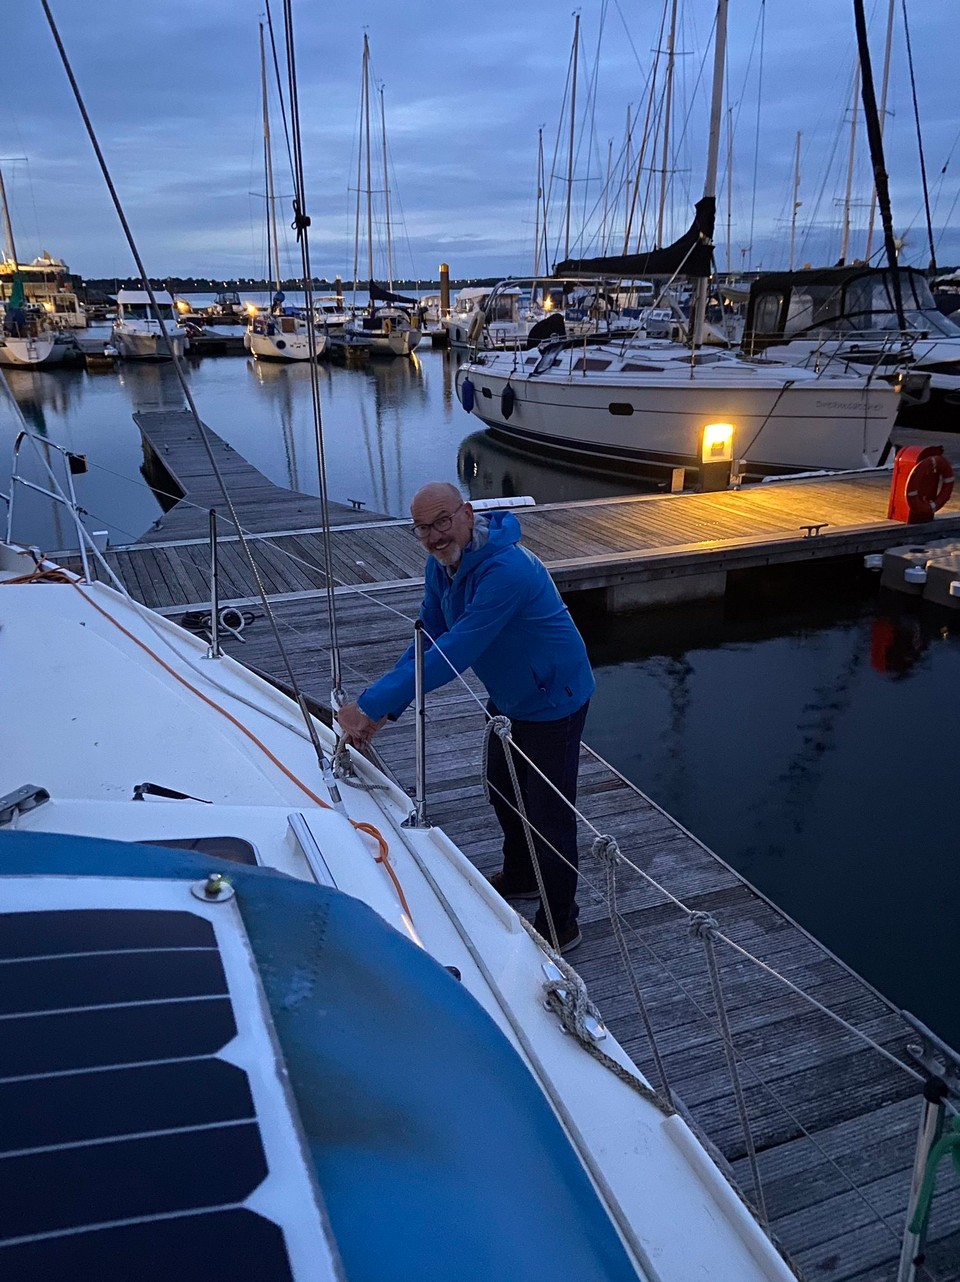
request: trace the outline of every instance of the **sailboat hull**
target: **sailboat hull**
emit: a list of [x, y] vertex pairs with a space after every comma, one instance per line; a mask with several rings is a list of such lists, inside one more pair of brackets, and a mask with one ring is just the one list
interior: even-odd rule
[[[280, 362], [296, 362], [310, 359], [309, 343], [306, 333], [284, 334], [273, 336], [248, 330], [244, 344], [256, 359]], [[317, 356], [323, 355], [326, 345], [326, 335], [316, 334], [314, 350]]]
[[[709, 423], [733, 424], [733, 457], [745, 461], [753, 474], [876, 466], [888, 438], [897, 412], [899, 393], [893, 386], [855, 376], [828, 377], [801, 370], [771, 372], [731, 359], [701, 368], [667, 358], [653, 365], [653, 351], [618, 356], [609, 349], [571, 348], [559, 354], [559, 362], [546, 370], [540, 353], [482, 357], [459, 367], [456, 385], [462, 404], [466, 379], [472, 384], [472, 412], [493, 430], [545, 447], [608, 463], [626, 462], [655, 470], [674, 467], [700, 468], [702, 431]], [[609, 375], [595, 368], [611, 357]]]
[[33, 368], [52, 366], [63, 362], [67, 352], [67, 345], [54, 333], [44, 333], [37, 336], [24, 338], [4, 336], [0, 340], [0, 366]]

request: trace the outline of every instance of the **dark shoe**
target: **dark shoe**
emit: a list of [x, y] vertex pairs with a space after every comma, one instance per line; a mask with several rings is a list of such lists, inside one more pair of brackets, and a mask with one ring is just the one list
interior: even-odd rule
[[505, 900], [536, 900], [540, 898], [540, 893], [536, 886], [525, 888], [517, 885], [507, 879], [502, 869], [489, 876], [488, 880], [493, 889]]
[[577, 948], [582, 941], [582, 934], [576, 922], [558, 934], [559, 953], [564, 954], [571, 952]]

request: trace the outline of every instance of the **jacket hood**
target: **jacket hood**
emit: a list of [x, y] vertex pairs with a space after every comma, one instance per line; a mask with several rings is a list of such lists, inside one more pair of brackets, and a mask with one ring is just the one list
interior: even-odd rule
[[469, 573], [484, 560], [519, 542], [522, 536], [522, 530], [516, 517], [510, 511], [494, 511], [487, 516], [488, 526], [488, 536], [486, 541], [481, 547], [464, 552], [455, 577]]

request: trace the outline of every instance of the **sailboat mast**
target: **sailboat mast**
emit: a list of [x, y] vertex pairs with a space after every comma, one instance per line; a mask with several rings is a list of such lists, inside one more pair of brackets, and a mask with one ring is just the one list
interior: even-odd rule
[[607, 226], [609, 197], [612, 174], [612, 153], [613, 141], [611, 137], [608, 141], [608, 154], [604, 192], [602, 227], [601, 234], [601, 254], [607, 254]]
[[380, 101], [382, 144], [382, 155], [385, 207], [388, 284], [388, 288], [391, 292], [394, 286], [393, 277], [392, 246], [388, 161], [385, 121], [384, 94], [384, 87], [381, 83], [380, 90]]
[[861, 68], [858, 60], [855, 74], [851, 118], [851, 130], [846, 188], [843, 212], [843, 230], [840, 257], [841, 264], [846, 262], [850, 237], [850, 215], [858, 117], [858, 109]]
[[271, 141], [268, 100], [263, 23], [259, 27], [264, 153], [265, 176], [267, 209], [267, 253], [269, 266], [273, 273], [275, 294], [280, 291], [281, 283], [276, 220], [276, 208], [273, 178]]
[[364, 34], [363, 76], [364, 126], [365, 136], [366, 190], [366, 204], [368, 247], [368, 278], [372, 283], [374, 276], [373, 251], [372, 206], [371, 136], [370, 131], [369, 74], [369, 44], [367, 35]]
[[575, 27], [572, 56], [572, 80], [569, 137], [566, 210], [564, 259], [569, 258], [574, 159], [576, 98], [577, 87], [580, 16], [578, 12], [575, 17]]
[[734, 110], [730, 106], [727, 110], [727, 159], [726, 163], [727, 219], [726, 262], [728, 275], [732, 270], [732, 199], [733, 177], [733, 144]]
[[[728, 0], [718, 0], [716, 17], [713, 80], [710, 125], [704, 193], [705, 198], [715, 199], [722, 117], [723, 86], [726, 51]], [[706, 276], [698, 281], [691, 341], [694, 348], [701, 345], [704, 327], [709, 281]]]
[[10, 216], [2, 173], [0, 170], [0, 204], [2, 208], [5, 236], [14, 267], [17, 267], [19, 261], [17, 255]]
[[789, 271], [794, 271], [796, 229], [798, 209], [802, 206], [799, 199], [800, 177], [800, 163], [801, 131], [797, 131], [796, 140], [795, 167], [791, 223], [791, 231], [789, 265]]
[[[886, 121], [886, 107], [887, 101], [891, 60], [895, 0], [889, 0], [887, 22], [884, 62], [881, 88], [880, 109], [880, 132], [882, 137]], [[869, 219], [865, 251], [865, 260], [869, 262], [871, 255], [877, 203], [876, 189], [874, 189], [871, 196]]]
[[543, 195], [542, 177], [543, 173], [543, 130], [541, 126], [538, 131], [538, 153], [536, 179], [536, 204], [535, 227], [534, 264], [534, 278], [539, 277], [540, 269], [540, 234], [541, 202]]
[[894, 235], [887, 173], [885, 166], [866, 27], [863, 0], [853, 0], [861, 71], [861, 82], [865, 119], [875, 185], [884, 233], [885, 245], [898, 321], [901, 331], [906, 329], [896, 243]]
[[[625, 141], [625, 206], [626, 214], [625, 218], [624, 255], [628, 252], [630, 229], [630, 215], [635, 197], [631, 198], [632, 148], [632, 113], [631, 104], [627, 103], [626, 112]], [[639, 173], [636, 181], [639, 181]]]
[[677, 8], [678, 0], [672, 0], [671, 19], [667, 42], [667, 59], [663, 143], [661, 156], [660, 185], [656, 243], [658, 247], [663, 245], [665, 204], [668, 182], [669, 137], [670, 133], [675, 62], [675, 43]]

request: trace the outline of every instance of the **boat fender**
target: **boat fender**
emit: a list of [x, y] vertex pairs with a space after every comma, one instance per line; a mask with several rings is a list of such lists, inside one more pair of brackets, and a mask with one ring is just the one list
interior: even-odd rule
[[460, 390], [460, 398], [462, 406], [466, 412], [472, 412], [475, 402], [475, 386], [469, 378], [464, 378]]
[[469, 342], [473, 343], [478, 341], [482, 333], [485, 321], [485, 314], [482, 310], [478, 310], [471, 319], [467, 332], [467, 338]]
[[516, 399], [516, 394], [509, 381], [502, 390], [500, 401], [501, 413], [506, 420], [510, 419], [514, 410]]

